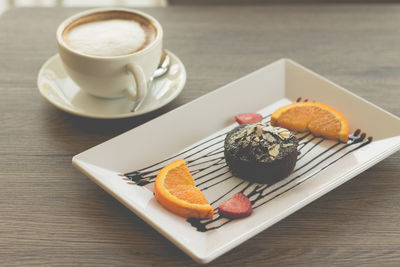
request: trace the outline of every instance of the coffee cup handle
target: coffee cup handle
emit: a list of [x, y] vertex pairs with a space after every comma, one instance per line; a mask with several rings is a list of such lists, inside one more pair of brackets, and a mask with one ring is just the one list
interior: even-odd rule
[[126, 88], [124, 92], [125, 97], [135, 102], [139, 102], [143, 100], [147, 93], [147, 84], [145, 75], [141, 67], [135, 64], [131, 63], [126, 66], [128, 72], [131, 73], [135, 81], [136, 85], [136, 91], [131, 88]]

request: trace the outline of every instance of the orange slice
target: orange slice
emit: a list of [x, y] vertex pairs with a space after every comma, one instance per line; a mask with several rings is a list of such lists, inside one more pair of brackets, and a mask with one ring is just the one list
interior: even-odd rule
[[278, 109], [271, 115], [271, 125], [278, 126], [297, 132], [311, 131], [312, 134], [316, 136], [323, 136], [329, 139], [339, 140], [347, 143], [349, 131], [349, 127], [346, 118], [340, 112], [329, 106], [318, 102], [296, 102], [298, 103], [289, 104]]
[[174, 213], [187, 218], [212, 218], [214, 213], [213, 209], [209, 204], [203, 193], [194, 184], [194, 180], [187, 167], [185, 161], [182, 159], [173, 162], [167, 165], [162, 169], [161, 169], [156, 178], [154, 190], [155, 196], [159, 203], [167, 209]]

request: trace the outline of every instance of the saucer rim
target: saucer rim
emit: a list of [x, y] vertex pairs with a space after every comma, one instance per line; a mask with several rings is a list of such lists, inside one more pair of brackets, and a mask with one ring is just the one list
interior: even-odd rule
[[113, 115], [100, 115], [93, 113], [84, 113], [68, 107], [68, 106], [60, 104], [59, 102], [54, 101], [44, 92], [42, 87], [39, 83], [40, 79], [43, 75], [43, 72], [47, 69], [49, 64], [55, 60], [60, 60], [59, 64], [62, 64], [59, 53], [55, 54], [46, 60], [41, 67], [38, 73], [36, 81], [37, 87], [41, 96], [51, 104], [57, 108], [68, 113], [78, 116], [83, 117], [97, 119], [120, 119], [134, 117], [143, 115], [152, 112], [161, 108], [172, 102], [183, 90], [186, 84], [187, 76], [186, 69], [183, 63], [178, 56], [177, 56], [168, 49], [163, 49], [171, 58], [179, 64], [181, 69], [180, 71], [182, 74], [183, 78], [179, 85], [177, 90], [171, 95], [169, 100], [165, 102], [150, 109], [145, 110], [126, 113], [122, 113]]

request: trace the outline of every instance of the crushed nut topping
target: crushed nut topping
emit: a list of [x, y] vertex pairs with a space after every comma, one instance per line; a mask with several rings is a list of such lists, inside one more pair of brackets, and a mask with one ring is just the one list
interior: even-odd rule
[[278, 156], [280, 148], [280, 145], [278, 144], [276, 144], [272, 146], [268, 149], [270, 156], [274, 157]]
[[285, 148], [292, 149], [297, 143], [293, 144], [290, 140], [294, 135], [288, 130], [284, 128], [276, 127], [263, 123], [255, 123], [241, 126], [241, 130], [236, 131], [227, 141], [226, 139], [227, 144], [240, 153], [239, 157], [245, 159], [253, 159], [259, 161], [271, 161], [285, 154]]
[[280, 131], [279, 134], [280, 138], [283, 140], [290, 138], [291, 134], [288, 130], [283, 130], [285, 131]]

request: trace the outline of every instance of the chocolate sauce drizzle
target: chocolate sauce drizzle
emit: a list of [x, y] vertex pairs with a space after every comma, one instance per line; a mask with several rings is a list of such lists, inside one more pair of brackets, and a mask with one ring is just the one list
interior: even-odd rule
[[[366, 134], [357, 129], [353, 134], [349, 135], [349, 141], [346, 143], [337, 142], [321, 137], [316, 137], [309, 133], [298, 133], [296, 136], [299, 141], [298, 151], [299, 153], [297, 164], [291, 175], [283, 180], [271, 185], [265, 184], [258, 184], [241, 179], [236, 177], [231, 174], [224, 160], [224, 149], [223, 144], [226, 134], [231, 130], [229, 129], [216, 136], [206, 140], [177, 154], [166, 159], [139, 170], [126, 173], [122, 175], [128, 184], [133, 184], [139, 186], [144, 186], [153, 183], [159, 170], [168, 163], [181, 158], [184, 158], [194, 178], [196, 186], [203, 191], [209, 190], [229, 180], [236, 180], [228, 182], [234, 185], [210, 203], [213, 207], [215, 211], [214, 219], [199, 219], [191, 218], [186, 220], [199, 231], [204, 232], [217, 229], [233, 220], [220, 215], [217, 208], [222, 201], [239, 192], [241, 192], [247, 196], [251, 202], [253, 209], [256, 209], [262, 206], [305, 182], [354, 151], [363, 147], [372, 141], [372, 137], [366, 138]], [[321, 151], [314, 153], [316, 148], [326, 147]], [[269, 115], [262, 118], [265, 120], [272, 115]], [[301, 101], [300, 97], [297, 101]]]

